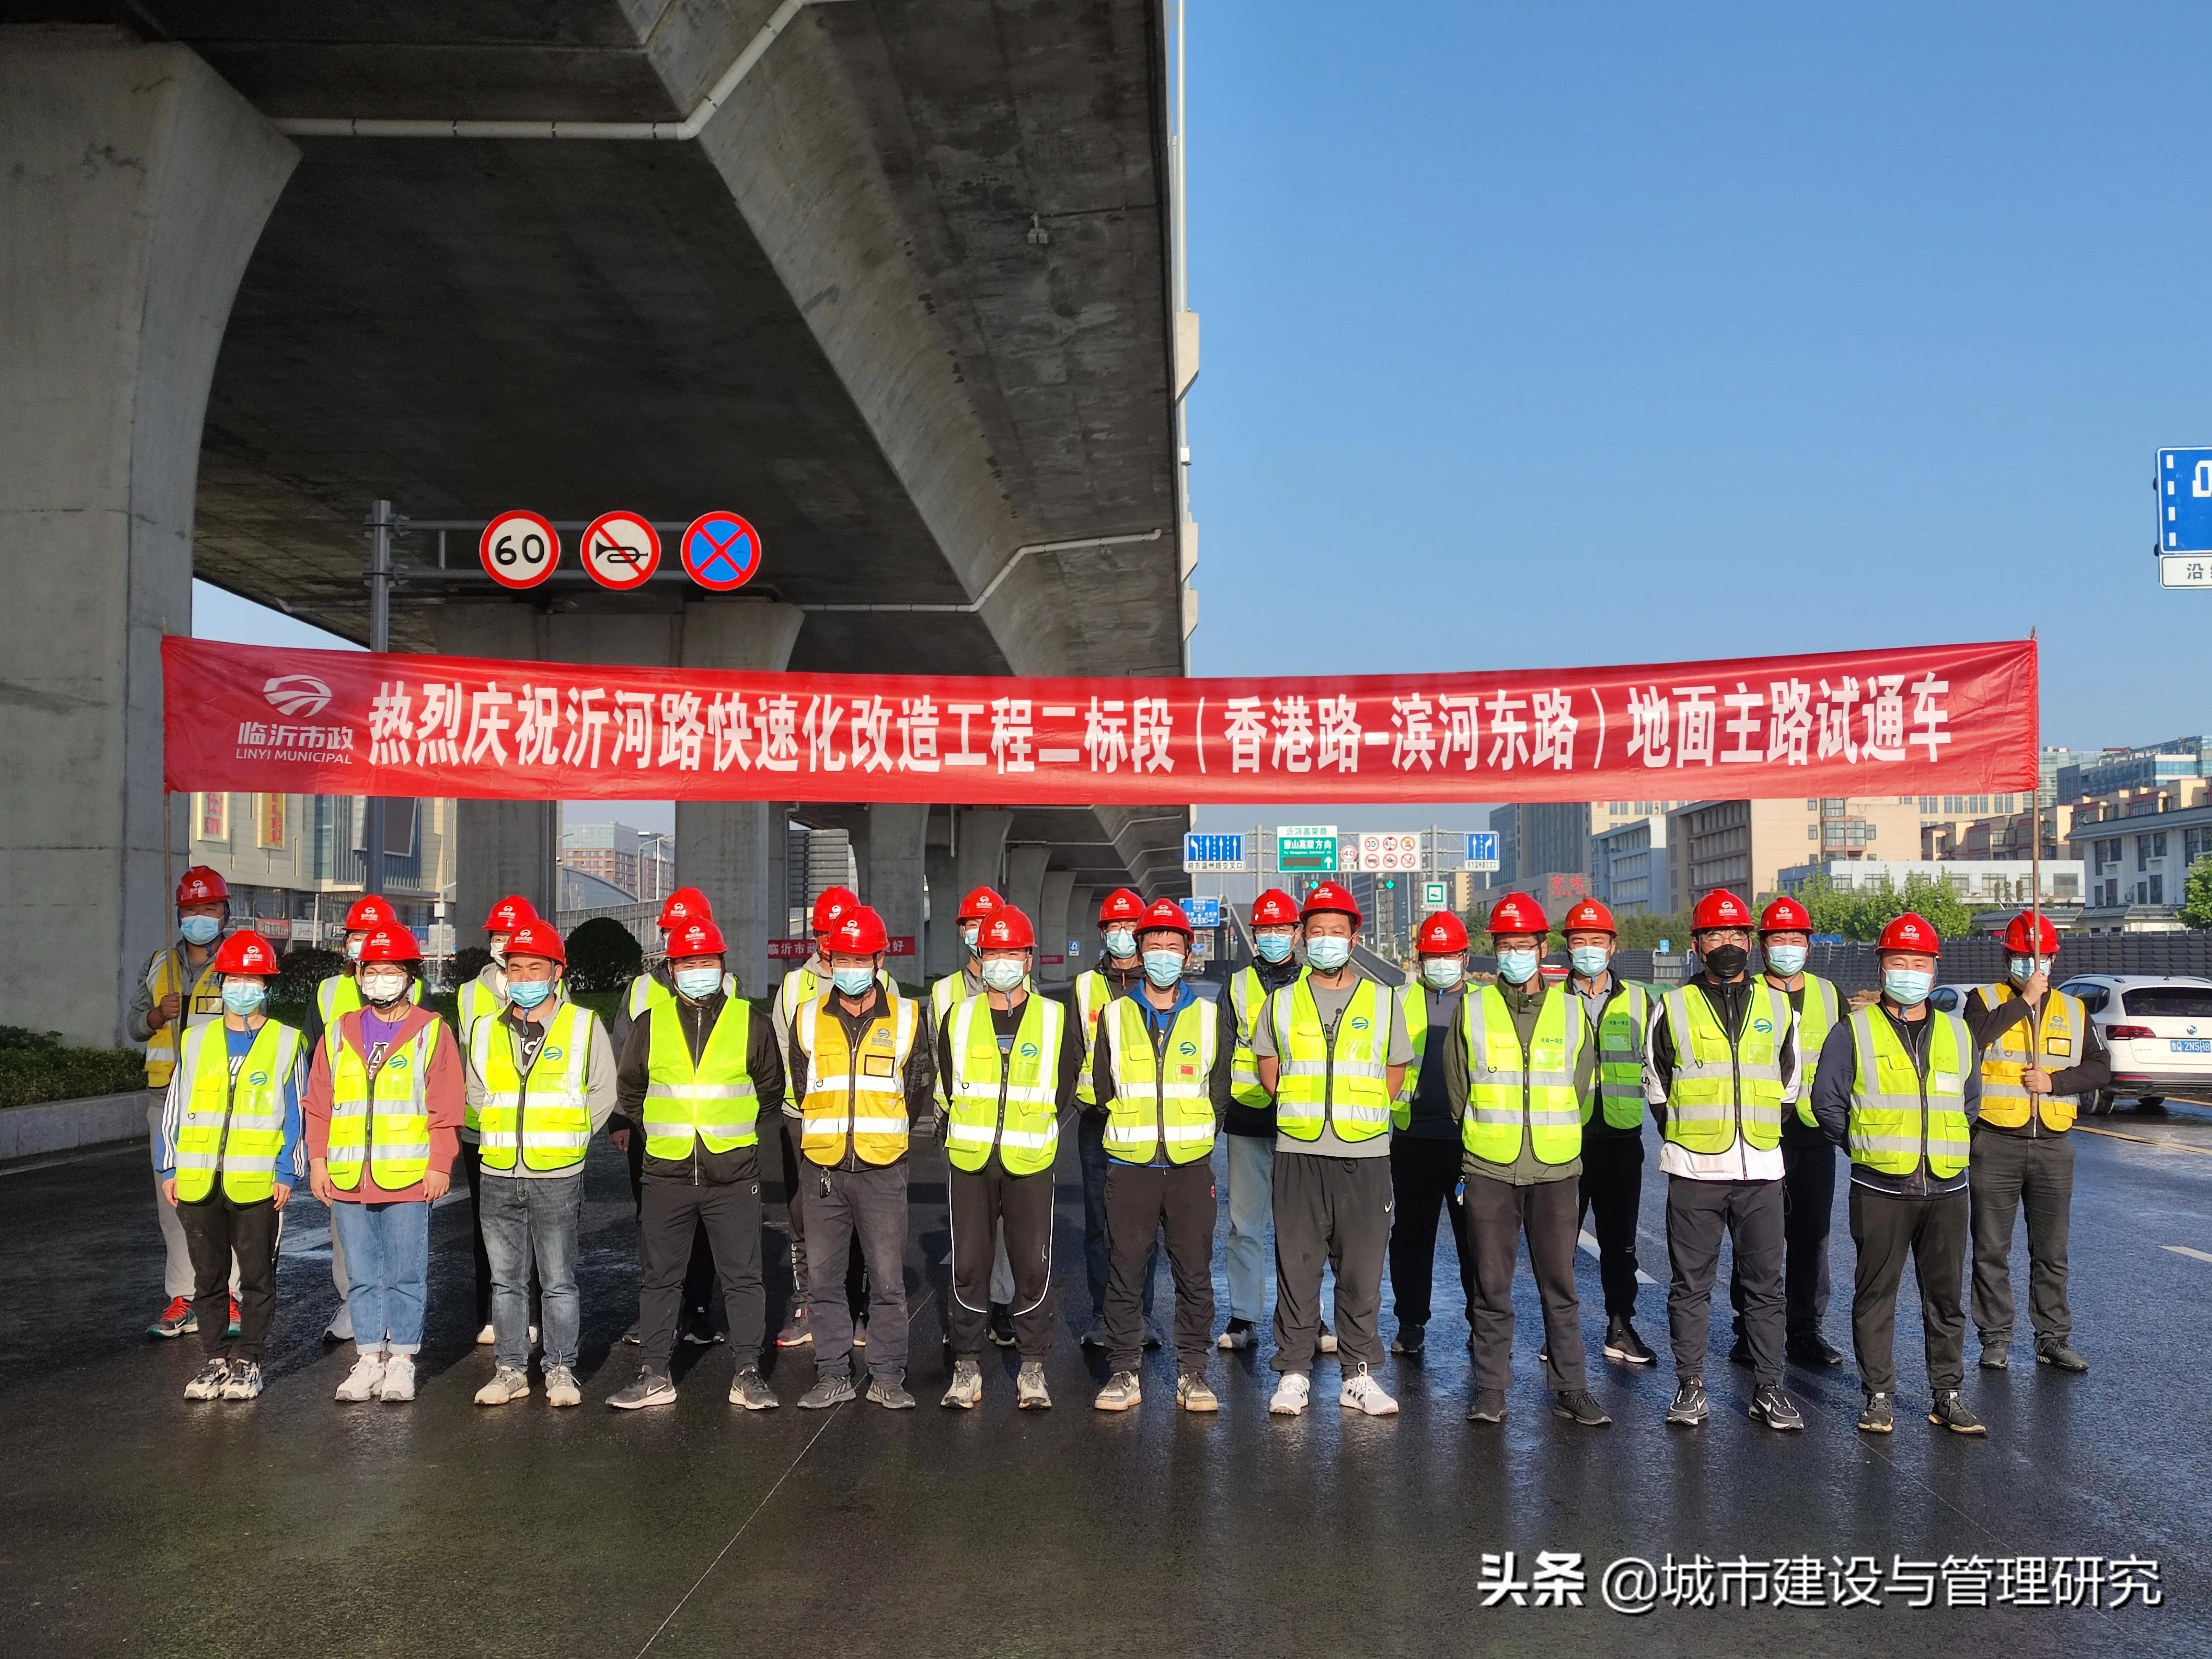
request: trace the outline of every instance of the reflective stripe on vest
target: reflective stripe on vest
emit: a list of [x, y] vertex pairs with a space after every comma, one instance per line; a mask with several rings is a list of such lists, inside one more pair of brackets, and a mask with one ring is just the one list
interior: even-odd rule
[[1073, 1002], [1077, 1015], [1083, 1022], [1083, 1060], [1075, 1091], [1075, 1099], [1082, 1105], [1091, 1106], [1097, 1103], [1093, 1073], [1100, 1017], [1115, 995], [1103, 973], [1095, 968], [1079, 975], [1073, 986]]
[[1802, 1126], [1817, 1129], [1817, 1121], [1813, 1114], [1810, 1080], [1816, 1072], [1820, 1052], [1829, 1034], [1843, 1018], [1842, 997], [1833, 982], [1808, 973], [1804, 977], [1802, 1006], [1797, 1012], [1797, 1057], [1801, 1082], [1796, 1113]]
[[1662, 1005], [1673, 1041], [1675, 1063], [1664, 1138], [1695, 1153], [1711, 1155], [1728, 1152], [1739, 1134], [1753, 1148], [1770, 1149], [1779, 1144], [1783, 1091], [1779, 1055], [1792, 1018], [1786, 995], [1760, 981], [1751, 984], [1741, 1037], [1728, 1033], [1706, 997], [1686, 986], [1668, 992]]
[[431, 1150], [426, 1079], [444, 1024], [434, 1017], [410, 1040], [386, 1055], [376, 1075], [372, 1094], [365, 1059], [354, 1045], [342, 1041], [339, 1026], [331, 1026], [325, 1036], [333, 1097], [326, 1153], [327, 1173], [334, 1186], [349, 1192], [360, 1188], [365, 1157], [372, 1187], [387, 1192], [402, 1190], [418, 1182], [427, 1171]]
[[1305, 974], [1297, 981], [1272, 993], [1267, 1007], [1278, 1054], [1277, 1127], [1280, 1133], [1302, 1140], [1316, 1141], [1326, 1124], [1345, 1142], [1361, 1142], [1387, 1132], [1392, 1119], [1385, 1061], [1389, 1032], [1385, 1000], [1376, 981], [1361, 977], [1332, 1032], [1324, 1029]]
[[[457, 1027], [465, 1050], [474, 1054], [474, 1034], [478, 1023], [487, 1018], [495, 1018], [504, 1011], [505, 1005], [479, 976], [464, 983], [457, 995]], [[481, 1133], [480, 1107], [472, 1101], [465, 1106], [464, 1129], [471, 1133]]]
[[1218, 1012], [1201, 998], [1178, 1012], [1163, 1043], [1154, 1045], [1149, 1018], [1137, 995], [1119, 997], [1109, 1007], [1104, 1026], [1114, 1094], [1103, 1133], [1104, 1148], [1110, 1157], [1128, 1164], [1148, 1164], [1163, 1146], [1169, 1163], [1185, 1165], [1209, 1156], [1215, 1140], [1216, 1121], [1210, 1093], [1210, 1080], [1218, 1050]]
[[866, 1164], [880, 1166], [894, 1163], [907, 1151], [909, 1127], [902, 1077], [918, 1031], [919, 1009], [914, 1000], [878, 987], [883, 1004], [871, 1018], [857, 1047], [849, 1042], [843, 1023], [828, 1006], [831, 993], [803, 1006], [794, 1030], [795, 1041], [808, 1063], [808, 1089], [801, 1102], [803, 1154], [817, 1164], [833, 1167], [850, 1153]]
[[1462, 1123], [1462, 1145], [1469, 1153], [1493, 1164], [1510, 1165], [1519, 1158], [1525, 1127], [1531, 1149], [1540, 1163], [1559, 1165], [1580, 1155], [1583, 1109], [1576, 1089], [1576, 1075], [1589, 1029], [1586, 1015], [1564, 987], [1548, 987], [1538, 1008], [1529, 1047], [1524, 1052], [1510, 1007], [1495, 984], [1475, 987], [1463, 1000], [1458, 1024], [1468, 1064], [1468, 1099]]
[[534, 1063], [526, 1077], [516, 1069], [514, 1034], [501, 1018], [480, 1018], [474, 1027], [470, 1058], [485, 1096], [480, 1109], [480, 1158], [483, 1167], [504, 1171], [516, 1168], [518, 1141], [524, 1169], [549, 1173], [581, 1164], [588, 1147], [590, 1124], [586, 1077], [594, 1016], [590, 1009], [564, 1001], [549, 1022]]
[[[341, 972], [326, 977], [317, 987], [318, 1010], [325, 1030], [335, 1025], [343, 1015], [367, 1006], [355, 975]], [[410, 977], [407, 995], [409, 1004], [420, 1006], [423, 983], [419, 976]]]
[[1644, 1064], [1653, 1005], [1649, 991], [1641, 985], [1620, 981], [1619, 994], [1607, 1000], [1595, 1032], [1598, 1042], [1598, 1085], [1584, 1105], [1582, 1121], [1587, 1125], [1601, 1100], [1606, 1124], [1615, 1130], [1640, 1129], [1647, 1106], [1644, 1085]]
[[[2075, 1097], [2053, 1094], [2032, 1097], [2021, 1081], [2022, 1073], [2031, 1064], [2051, 1073], [2080, 1065], [2087, 1022], [2087, 1009], [2077, 999], [2055, 990], [2046, 990], [2039, 1010], [2007, 1027], [1984, 1053], [1981, 1066], [1981, 1117], [1994, 1127], [2023, 1128], [2034, 1118], [2054, 1133], [2066, 1133], [2075, 1121], [2079, 1103]], [[1981, 987], [1978, 994], [1994, 1010], [2017, 998], [2017, 992], [2007, 982]], [[2033, 1031], [2033, 1052], [2029, 1048], [2031, 1027]]]
[[[970, 984], [964, 970], [941, 977], [932, 984], [929, 994], [933, 1030], [943, 1030], [958, 1006], [976, 994], [976, 987]], [[933, 1080], [933, 1096], [940, 1111], [949, 1110], [950, 1103], [947, 1080], [940, 1074]]]
[[954, 1167], [971, 1172], [983, 1169], [994, 1146], [1008, 1174], [1023, 1176], [1051, 1168], [1057, 1151], [1059, 1060], [1068, 1012], [1056, 1001], [1032, 994], [1026, 998], [1010, 1050], [1002, 1056], [988, 997], [969, 997], [957, 1006], [948, 1041], [953, 1071], [946, 1138], [947, 1158]]
[[223, 1194], [234, 1203], [254, 1203], [271, 1197], [283, 1136], [283, 1084], [294, 1075], [301, 1033], [273, 1018], [264, 1023], [238, 1067], [234, 1087], [225, 1028], [219, 1023], [202, 1025], [185, 1033], [181, 1061], [190, 1082], [175, 1144], [177, 1196], [179, 1202], [201, 1202], [213, 1193], [216, 1170], [222, 1170]]
[[732, 995], [726, 999], [695, 1067], [679, 1004], [672, 998], [649, 1011], [648, 1085], [642, 1109], [647, 1153], [656, 1159], [676, 1162], [691, 1157], [695, 1139], [716, 1154], [757, 1143], [758, 1099], [749, 1070], [750, 1004]]
[[1923, 1075], [1886, 1014], [1871, 1006], [1850, 1015], [1856, 1061], [1848, 1120], [1847, 1141], [1850, 1159], [1883, 1174], [1903, 1176], [1916, 1173], [1924, 1155], [1930, 1174], [1939, 1179], [1954, 1176], [1967, 1167], [1970, 1128], [1963, 1110], [1964, 1078], [1961, 1063], [1972, 1058], [1972, 1038], [1960, 1017], [1930, 1010], [1927, 1071]]
[[1256, 969], [1249, 965], [1234, 974], [1228, 986], [1236, 1037], [1231, 1060], [1231, 1097], [1237, 1104], [1264, 1109], [1273, 1103], [1270, 1096], [1260, 1081], [1251, 1040], [1267, 995]]
[[166, 1087], [176, 1066], [181, 1036], [222, 1017], [219, 976], [214, 973], [212, 955], [197, 975], [191, 975], [178, 946], [171, 946], [157, 953], [149, 964], [145, 982], [155, 1006], [170, 994], [180, 996], [179, 1018], [166, 1024], [148, 1038], [143, 1062], [149, 1088]]
[[1392, 1103], [1392, 1121], [1395, 1129], [1404, 1130], [1410, 1128], [1412, 1103], [1418, 1089], [1429, 1032], [1426, 982], [1413, 974], [1395, 992], [1400, 1012], [1407, 1025], [1413, 1050], [1412, 1058], [1404, 1073], [1400, 1089]]

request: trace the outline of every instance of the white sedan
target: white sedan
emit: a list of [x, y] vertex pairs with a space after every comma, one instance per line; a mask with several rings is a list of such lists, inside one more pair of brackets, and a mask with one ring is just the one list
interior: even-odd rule
[[2142, 1109], [2158, 1109], [2169, 1092], [2200, 1094], [2212, 1090], [2212, 980], [2186, 976], [2086, 975], [2068, 979], [2059, 988], [2081, 1000], [2104, 1041], [2112, 1066], [2110, 1087], [2083, 1104], [2094, 1114], [2111, 1113], [2116, 1097], [2133, 1097]]

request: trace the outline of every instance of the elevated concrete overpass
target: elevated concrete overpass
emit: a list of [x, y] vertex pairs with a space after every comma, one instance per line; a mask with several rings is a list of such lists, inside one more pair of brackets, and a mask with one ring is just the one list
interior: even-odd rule
[[[0, 899], [23, 959], [93, 954], [78, 985], [40, 969], [0, 969], [9, 1018], [111, 1041], [115, 956], [142, 957], [167, 931], [159, 762], [158, 638], [189, 629], [191, 574], [364, 641], [362, 516], [374, 498], [416, 520], [467, 523], [516, 504], [578, 521], [618, 505], [665, 520], [732, 505], [761, 527], [768, 569], [743, 596], [714, 600], [678, 577], [623, 596], [569, 580], [517, 599], [477, 576], [419, 572], [398, 594], [394, 647], [525, 658], [775, 668], [1095, 674], [1180, 672], [1194, 609], [1176, 400], [1195, 368], [1193, 330], [1176, 325], [1166, 48], [1157, 0], [545, 0], [315, 9], [194, 0], [6, 0], [0, 12], [0, 138], [8, 195], [0, 543], [25, 585], [0, 616], [0, 756], [26, 788], [0, 836]], [[947, 808], [799, 809], [799, 817], [860, 827], [894, 931], [920, 927], [920, 873], [1007, 881], [1043, 909], [1048, 939], [1092, 886], [1175, 884], [1182, 815], [1098, 809], [968, 814]], [[731, 803], [678, 808], [678, 876], [708, 888], [762, 975], [764, 938], [781, 930], [781, 805]], [[552, 897], [552, 810], [474, 803], [463, 809], [460, 919], [509, 888]], [[403, 562], [434, 563], [432, 538], [402, 538]], [[453, 563], [474, 568], [467, 534], [449, 538]]]

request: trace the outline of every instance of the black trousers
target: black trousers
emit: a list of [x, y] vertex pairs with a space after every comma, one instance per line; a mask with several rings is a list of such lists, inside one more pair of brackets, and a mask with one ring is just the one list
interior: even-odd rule
[[1577, 1231], [1581, 1214], [1588, 1214], [1599, 1249], [1599, 1273], [1607, 1318], [1627, 1321], [1633, 1316], [1638, 1285], [1636, 1238], [1644, 1166], [1642, 1133], [1586, 1130], [1583, 1137]]
[[1395, 1213], [1388, 1248], [1395, 1315], [1401, 1332], [1425, 1326], [1431, 1317], [1434, 1256], [1440, 1208], [1449, 1219], [1459, 1266], [1462, 1300], [1471, 1327], [1474, 1320], [1475, 1276], [1469, 1259], [1469, 1231], [1464, 1206], [1456, 1191], [1461, 1182], [1462, 1149], [1457, 1139], [1419, 1138], [1402, 1133], [1394, 1136], [1389, 1152]]
[[[272, 1198], [236, 1206], [218, 1190], [204, 1201], [176, 1204], [174, 1212], [183, 1230], [194, 1275], [193, 1303], [203, 1352], [258, 1362], [273, 1319], [275, 1271], [280, 1219]], [[234, 1252], [238, 1267], [240, 1334], [234, 1341], [228, 1338], [230, 1279]]]
[[2025, 1209], [2029, 1255], [2029, 1311], [2037, 1341], [2065, 1341], [2073, 1328], [2068, 1292], [2070, 1206], [2075, 1157], [2071, 1133], [2027, 1137], [1978, 1127], [1973, 1133], [1969, 1173], [1972, 1249], [1972, 1318], [1984, 1346], [2007, 1346], [2014, 1332], [2014, 1310], [2010, 1256], [2017, 1215]]
[[1135, 1370], [1141, 1361], [1144, 1338], [1143, 1282], [1164, 1224], [1176, 1296], [1174, 1336], [1179, 1374], [1203, 1371], [1211, 1348], [1214, 1310], [1211, 1261], [1217, 1210], [1216, 1190], [1210, 1158], [1162, 1168], [1109, 1161], [1104, 1194], [1109, 1269], [1104, 1314], [1112, 1370]]
[[1711, 1298], [1723, 1232], [1734, 1244], [1734, 1270], [1746, 1299], [1746, 1337], [1758, 1386], [1779, 1386], [1784, 1355], [1784, 1225], [1782, 1181], [1703, 1181], [1676, 1176], [1669, 1177], [1667, 1223], [1671, 1276], [1668, 1299], [1670, 1340], [1679, 1380], [1702, 1380], [1710, 1338]]
[[1964, 1380], [1964, 1316], [1961, 1305], [1963, 1273], [1969, 1229], [1969, 1194], [1964, 1190], [1929, 1198], [1895, 1196], [1853, 1182], [1849, 1194], [1850, 1225], [1857, 1252], [1852, 1321], [1854, 1347], [1863, 1389], [1893, 1394], [1896, 1384], [1893, 1351], [1897, 1300], [1909, 1251], [1920, 1291], [1928, 1379], [1932, 1389], [1957, 1389]]
[[644, 1180], [639, 1223], [641, 1267], [640, 1318], [643, 1366], [666, 1375], [676, 1340], [678, 1316], [697, 1233], [704, 1230], [721, 1289], [735, 1364], [740, 1368], [757, 1363], [764, 1340], [765, 1297], [762, 1269], [760, 1185], [757, 1176], [720, 1185], [700, 1184], [678, 1178], [650, 1176]]
[[1012, 1310], [1018, 1349], [1024, 1359], [1042, 1359], [1050, 1341], [1051, 1316], [1047, 1308], [1050, 1284], [1054, 1191], [1052, 1169], [1018, 1176], [1007, 1173], [994, 1152], [981, 1170], [948, 1170], [948, 1203], [951, 1239], [952, 1302], [948, 1322], [951, 1348], [956, 1358], [975, 1358], [982, 1353], [989, 1322], [989, 1291], [998, 1228], [1003, 1220], [1007, 1251], [1016, 1285]]
[[1546, 1365], [1547, 1387], [1555, 1393], [1586, 1387], [1585, 1356], [1575, 1273], [1579, 1191], [1572, 1178], [1520, 1187], [1480, 1174], [1469, 1174], [1465, 1185], [1476, 1283], [1473, 1346], [1476, 1388], [1502, 1391], [1510, 1386], [1515, 1325], [1512, 1290], [1523, 1233], [1540, 1297], [1548, 1357]]
[[[1823, 1132], [1805, 1128], [1793, 1114], [1784, 1119], [1781, 1144], [1784, 1168], [1784, 1200], [1785, 1329], [1789, 1340], [1800, 1340], [1821, 1334], [1831, 1293], [1829, 1249], [1838, 1150]], [[1740, 1280], [1732, 1271], [1729, 1294], [1736, 1338], [1746, 1336], [1745, 1304]]]
[[[681, 1294], [681, 1311], [708, 1328], [726, 1322], [712, 1305], [716, 1278], [714, 1255], [703, 1219], [695, 1229]], [[645, 1138], [642, 1124], [629, 1121], [626, 1158], [635, 1206], [642, 1216]], [[534, 1310], [538, 1297], [533, 1267], [532, 1304]], [[472, 1195], [477, 1183], [473, 1160], [470, 1167]]]
[[[791, 1232], [794, 1310], [807, 1307], [811, 1293], [810, 1266], [805, 1241], [805, 1206], [799, 1200], [801, 1171], [807, 1167], [800, 1152], [804, 1119], [783, 1114], [783, 1175]], [[856, 1233], [847, 1249], [844, 1276], [848, 1310], [854, 1319], [863, 1317], [869, 1299], [863, 1251]]]
[[1310, 1373], [1322, 1316], [1321, 1283], [1324, 1264], [1335, 1273], [1336, 1332], [1346, 1366], [1362, 1363], [1378, 1370], [1385, 1358], [1378, 1333], [1381, 1283], [1392, 1220], [1391, 1165], [1387, 1157], [1346, 1158], [1290, 1152], [1279, 1144], [1273, 1170], [1273, 1218], [1278, 1274], [1273, 1366], [1279, 1373]]

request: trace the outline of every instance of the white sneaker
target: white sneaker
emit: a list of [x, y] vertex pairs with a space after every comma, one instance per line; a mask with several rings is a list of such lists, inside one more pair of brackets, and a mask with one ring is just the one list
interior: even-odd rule
[[480, 1406], [495, 1407], [527, 1397], [530, 1389], [526, 1375], [523, 1371], [502, 1365], [495, 1370], [494, 1375], [474, 1395], [475, 1403]]
[[1346, 1376], [1340, 1396], [1340, 1406], [1357, 1409], [1369, 1416], [1395, 1415], [1399, 1409], [1397, 1402], [1383, 1390], [1369, 1372], [1364, 1362]]
[[385, 1372], [386, 1361], [381, 1352], [373, 1353], [363, 1352], [358, 1356], [351, 1370], [336, 1389], [335, 1397], [339, 1401], [361, 1402], [376, 1399]]
[[386, 1360], [377, 1398], [386, 1402], [405, 1402], [416, 1398], [416, 1381], [413, 1358], [410, 1355], [392, 1355]]
[[528, 1339], [530, 1344], [534, 1350], [538, 1345], [540, 1340], [540, 1328], [534, 1324], [528, 1327]]
[[574, 1407], [580, 1405], [582, 1397], [580, 1388], [572, 1370], [568, 1366], [552, 1365], [546, 1368], [544, 1377], [548, 1404], [554, 1407]]
[[1269, 1404], [1270, 1414], [1293, 1416], [1303, 1414], [1310, 1403], [1310, 1379], [1304, 1374], [1286, 1373], [1281, 1378]]
[[496, 1339], [493, 1323], [486, 1322], [477, 1335], [476, 1340], [477, 1346], [492, 1346]]
[[326, 1328], [324, 1340], [331, 1342], [343, 1342], [355, 1340], [354, 1328], [349, 1305], [342, 1302], [337, 1313]]

